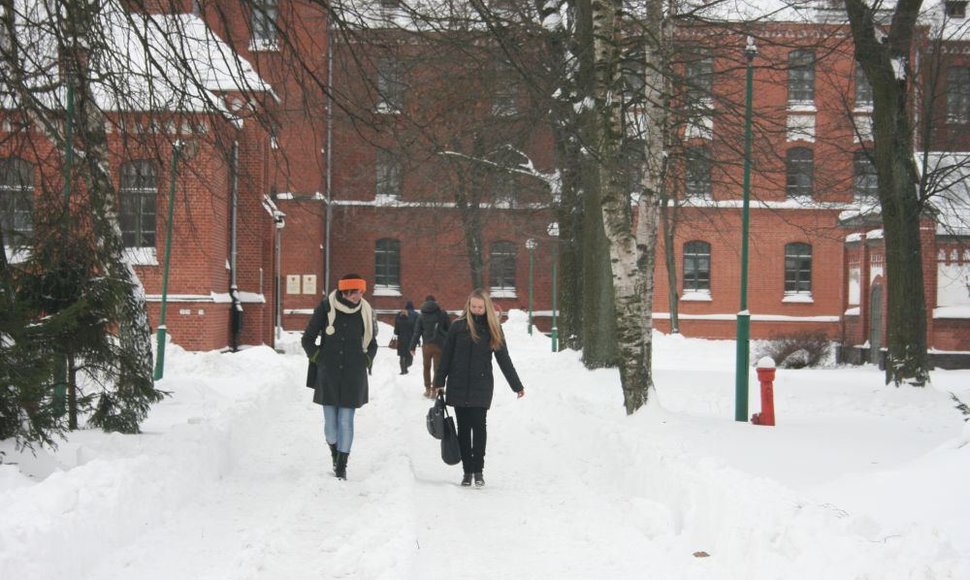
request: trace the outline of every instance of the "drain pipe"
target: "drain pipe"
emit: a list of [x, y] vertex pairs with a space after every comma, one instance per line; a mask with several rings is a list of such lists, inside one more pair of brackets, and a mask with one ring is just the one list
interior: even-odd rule
[[237, 273], [237, 238], [239, 151], [238, 141], [233, 141], [230, 168], [231, 189], [230, 194], [231, 199], [230, 216], [230, 293], [231, 305], [230, 318], [231, 334], [230, 347], [233, 352], [238, 351], [239, 343], [239, 335], [242, 328], [242, 318], [243, 308], [238, 296]]
[[324, 278], [322, 286], [324, 290], [324, 296], [329, 295], [329, 287], [331, 264], [332, 197], [332, 153], [333, 135], [332, 131], [333, 111], [333, 46], [331, 20], [331, 14], [327, 14], [327, 64], [326, 121], [327, 125], [326, 146], [326, 167], [325, 182], [326, 195], [325, 202], [326, 206], [325, 213], [325, 235]]

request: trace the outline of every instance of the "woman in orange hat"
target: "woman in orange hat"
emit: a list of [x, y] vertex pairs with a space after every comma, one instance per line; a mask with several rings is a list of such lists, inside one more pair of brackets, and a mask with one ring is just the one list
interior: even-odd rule
[[363, 297], [367, 282], [357, 274], [347, 274], [338, 281], [338, 288], [317, 305], [302, 337], [302, 345], [316, 371], [311, 385], [314, 389], [313, 401], [323, 406], [325, 438], [330, 448], [334, 472], [337, 478], [345, 481], [347, 465], [354, 435], [354, 412], [368, 402], [368, 370], [378, 349], [373, 309]]

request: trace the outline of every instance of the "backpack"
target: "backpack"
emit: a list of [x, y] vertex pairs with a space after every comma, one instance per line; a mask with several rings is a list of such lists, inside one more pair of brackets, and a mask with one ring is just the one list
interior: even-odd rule
[[[440, 322], [439, 317], [439, 313], [436, 312], [432, 314], [422, 314], [422, 334], [421, 338], [424, 344], [436, 343], [438, 337], [438, 329]], [[434, 321], [432, 325], [432, 320]]]

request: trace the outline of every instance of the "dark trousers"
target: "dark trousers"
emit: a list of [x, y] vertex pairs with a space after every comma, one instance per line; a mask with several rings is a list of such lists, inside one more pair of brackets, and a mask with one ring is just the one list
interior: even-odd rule
[[483, 469], [487, 438], [486, 423], [487, 408], [475, 407], [455, 407], [455, 414], [457, 422], [457, 432], [461, 453], [463, 469], [465, 473], [483, 472]]
[[436, 374], [439, 365], [442, 352], [441, 347], [436, 344], [430, 343], [426, 343], [422, 346], [423, 364], [423, 375], [425, 387], [430, 389], [433, 384], [433, 374]]
[[413, 362], [413, 358], [408, 351], [406, 354], [399, 356], [399, 360], [400, 368], [402, 373], [406, 373], [409, 368]]

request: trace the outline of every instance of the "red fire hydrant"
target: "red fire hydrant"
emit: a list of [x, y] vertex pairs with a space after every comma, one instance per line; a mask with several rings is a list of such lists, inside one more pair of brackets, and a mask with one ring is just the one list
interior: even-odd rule
[[757, 368], [757, 373], [760, 384], [761, 400], [761, 412], [753, 415], [751, 419], [752, 423], [758, 425], [775, 426], [775, 420], [773, 394], [773, 383], [775, 376], [775, 365], [774, 360], [769, 357], [764, 357], [758, 361]]

